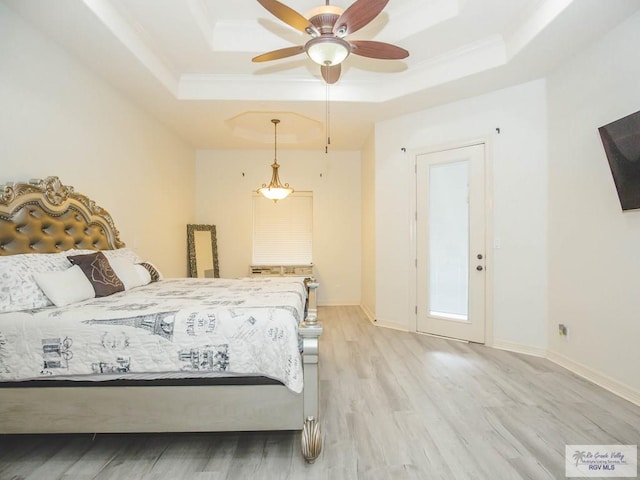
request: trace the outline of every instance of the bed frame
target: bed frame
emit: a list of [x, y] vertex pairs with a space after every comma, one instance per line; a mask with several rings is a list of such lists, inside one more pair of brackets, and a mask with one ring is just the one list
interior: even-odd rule
[[[323, 329], [317, 318], [317, 283], [312, 279], [307, 284], [309, 292], [307, 316], [298, 329], [303, 341], [304, 388], [302, 394], [295, 394], [282, 384], [242, 385], [196, 385], [160, 386], [151, 384], [143, 386], [115, 386], [107, 385], [58, 387], [1, 386], [0, 391], [0, 433], [9, 434], [44, 433], [201, 432], [283, 430], [301, 430], [301, 449], [306, 462], [313, 463], [320, 453], [322, 445], [318, 411], [318, 345]], [[0, 193], [0, 255], [27, 253], [54, 253], [74, 248], [111, 249], [124, 247], [111, 216], [87, 197], [74, 192], [74, 187], [63, 185], [56, 176], [25, 183], [8, 183]]]

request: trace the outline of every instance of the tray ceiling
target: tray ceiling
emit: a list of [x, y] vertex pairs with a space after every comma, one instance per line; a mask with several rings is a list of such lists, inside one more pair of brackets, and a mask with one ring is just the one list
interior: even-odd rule
[[[251, 63], [252, 57], [270, 50], [303, 44], [309, 38], [279, 21], [254, 0], [4, 0], [5, 4], [77, 57], [140, 106], [161, 120], [196, 148], [260, 148], [273, 141], [263, 133], [270, 128], [268, 112], [285, 112], [307, 118], [314, 134], [292, 125], [290, 148], [324, 148], [323, 130], [327, 93], [331, 100], [331, 149], [360, 149], [376, 121], [442, 104], [541, 77], [640, 8], [640, 0], [391, 0], [381, 15], [363, 29], [350, 36], [350, 40], [376, 40], [395, 44], [410, 51], [410, 57], [401, 61], [380, 60], [351, 56], [344, 62], [341, 80], [327, 91], [316, 65], [304, 55], [262, 64]], [[324, 2], [307, 0], [282, 1], [303, 15]], [[334, 0], [330, 4], [345, 8], [353, 2], [349, 0]], [[287, 124], [279, 125], [279, 134], [287, 136]]]

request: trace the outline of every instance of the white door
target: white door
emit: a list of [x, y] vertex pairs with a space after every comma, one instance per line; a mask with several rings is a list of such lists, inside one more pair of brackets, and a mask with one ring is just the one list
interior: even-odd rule
[[417, 303], [417, 331], [481, 343], [485, 341], [485, 188], [484, 167], [485, 161], [484, 144], [480, 144], [417, 156]]

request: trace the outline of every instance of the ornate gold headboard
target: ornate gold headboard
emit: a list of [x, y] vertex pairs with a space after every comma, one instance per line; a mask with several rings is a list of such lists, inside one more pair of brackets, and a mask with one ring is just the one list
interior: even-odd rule
[[51, 176], [41, 180], [33, 180], [29, 183], [9, 183], [0, 192], [0, 255], [10, 255], [22, 253], [56, 253], [74, 248], [81, 249], [105, 250], [124, 247], [110, 214], [85, 196], [74, 192], [74, 187], [63, 185], [58, 177]]

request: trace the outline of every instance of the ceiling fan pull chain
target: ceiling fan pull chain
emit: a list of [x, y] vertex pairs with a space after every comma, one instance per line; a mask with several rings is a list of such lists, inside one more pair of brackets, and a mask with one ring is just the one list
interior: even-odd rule
[[330, 144], [330, 84], [325, 82], [326, 94], [325, 119], [326, 138], [325, 153], [328, 153], [328, 147]]

